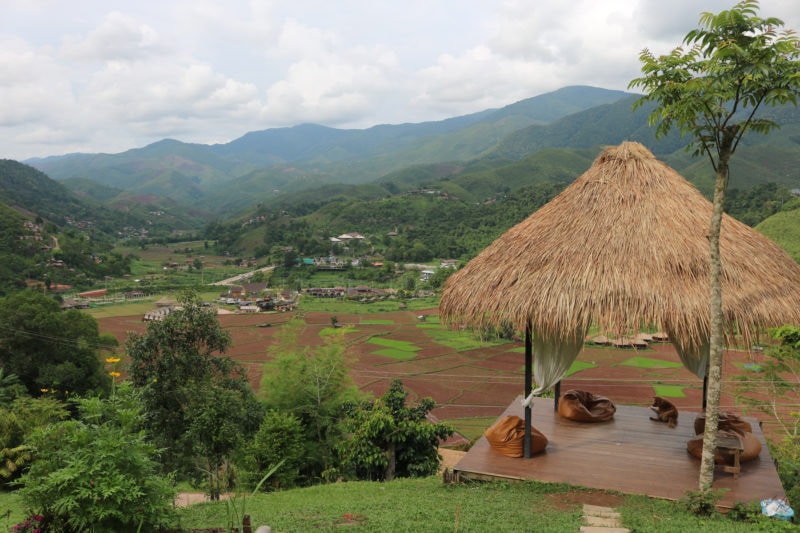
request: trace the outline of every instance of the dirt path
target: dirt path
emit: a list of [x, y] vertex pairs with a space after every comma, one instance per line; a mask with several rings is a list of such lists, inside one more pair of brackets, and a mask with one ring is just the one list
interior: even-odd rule
[[[206, 493], [198, 492], [180, 492], [175, 499], [175, 505], [178, 507], [184, 507], [198, 503], [209, 502], [211, 501]], [[232, 494], [225, 494], [221, 495], [221, 500], [229, 499]]]

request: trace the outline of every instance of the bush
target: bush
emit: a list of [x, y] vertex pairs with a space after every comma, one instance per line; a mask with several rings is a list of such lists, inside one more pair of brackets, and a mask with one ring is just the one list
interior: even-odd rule
[[159, 466], [155, 448], [147, 442], [140, 428], [142, 420], [138, 399], [129, 387], [122, 385], [110, 401], [97, 398], [74, 400], [81, 418], [35, 429], [28, 442], [35, 449], [35, 459], [29, 471], [19, 480], [21, 496], [24, 504], [43, 517], [43, 531], [74, 532], [83, 531], [106, 532], [153, 531], [174, 525], [174, 493], [168, 480], [157, 475]]
[[239, 462], [241, 467], [246, 471], [243, 475], [245, 484], [250, 487], [255, 486], [272, 467], [278, 464], [283, 460], [281, 467], [271, 474], [266, 483], [262, 485], [264, 489], [275, 488], [289, 488], [295, 486], [300, 476], [300, 470], [305, 458], [305, 451], [304, 440], [305, 430], [300, 419], [292, 414], [271, 410], [265, 417], [252, 441], [247, 445], [244, 455]]

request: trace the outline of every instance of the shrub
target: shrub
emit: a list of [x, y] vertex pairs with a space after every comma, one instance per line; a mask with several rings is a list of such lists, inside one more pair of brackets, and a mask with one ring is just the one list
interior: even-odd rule
[[156, 450], [145, 438], [140, 426], [142, 421], [138, 399], [130, 387], [121, 386], [110, 401], [97, 398], [74, 400], [81, 419], [64, 421], [34, 430], [27, 442], [35, 449], [35, 460], [30, 469], [18, 482], [23, 503], [43, 517], [44, 531], [73, 532], [83, 531], [106, 532], [153, 531], [173, 525], [173, 507], [174, 493], [168, 480], [157, 475]]
[[304, 439], [305, 431], [299, 418], [289, 413], [272, 410], [267, 413], [252, 441], [247, 445], [244, 455], [240, 461], [241, 465], [246, 471], [244, 480], [247, 485], [253, 486], [275, 465], [283, 461], [282, 466], [271, 474], [263, 487], [268, 488], [289, 488], [295, 485], [300, 475], [300, 470], [305, 458], [305, 452]]

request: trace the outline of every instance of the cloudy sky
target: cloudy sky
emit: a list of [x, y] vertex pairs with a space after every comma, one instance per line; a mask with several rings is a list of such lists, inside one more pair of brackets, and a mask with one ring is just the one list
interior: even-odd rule
[[[734, 0], [293, 0], [0, 0], [0, 158], [18, 159], [76, 152], [118, 152], [167, 138], [200, 143], [225, 143], [251, 131], [310, 122], [341, 128], [363, 128], [378, 124], [435, 120], [502, 106], [573, 84], [624, 90], [640, 72], [638, 54], [645, 46], [657, 53], [668, 53], [698, 21], [700, 12], [728, 9]], [[782, 18], [788, 28], [800, 30], [800, 3], [796, 0], [761, 0], [761, 15]]]

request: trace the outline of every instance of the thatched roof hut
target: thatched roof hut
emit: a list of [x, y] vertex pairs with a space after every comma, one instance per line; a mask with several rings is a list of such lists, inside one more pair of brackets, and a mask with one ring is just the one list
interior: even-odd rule
[[[713, 205], [693, 186], [639, 143], [625, 142], [600, 154], [591, 167], [553, 200], [501, 236], [447, 281], [439, 308], [443, 322], [476, 328], [504, 324], [532, 334], [536, 350], [536, 380], [541, 388], [540, 374], [553, 359], [562, 359], [560, 367], [565, 372], [579, 351], [590, 324], [617, 336], [629, 334], [648, 324], [662, 329], [676, 346], [686, 366], [703, 377], [710, 335], [710, 286], [708, 233]], [[727, 335], [739, 334], [748, 345], [767, 327], [800, 322], [800, 266], [772, 241], [729, 216], [723, 218], [720, 245], [723, 271], [722, 292]]]

